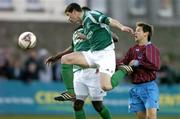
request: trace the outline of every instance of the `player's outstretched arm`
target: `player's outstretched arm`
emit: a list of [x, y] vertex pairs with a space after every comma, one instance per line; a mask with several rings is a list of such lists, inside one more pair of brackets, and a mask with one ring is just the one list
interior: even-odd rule
[[70, 47], [69, 47], [62, 52], [57, 53], [55, 56], [50, 56], [50, 57], [46, 59], [45, 64], [50, 65], [54, 63], [60, 59], [61, 59], [62, 56], [69, 53], [73, 52], [72, 49], [71, 45]]
[[122, 25], [120, 22], [112, 18], [109, 18], [109, 25], [116, 28], [120, 29], [120, 30], [125, 32], [129, 32], [133, 34], [134, 33], [133, 29], [127, 26]]

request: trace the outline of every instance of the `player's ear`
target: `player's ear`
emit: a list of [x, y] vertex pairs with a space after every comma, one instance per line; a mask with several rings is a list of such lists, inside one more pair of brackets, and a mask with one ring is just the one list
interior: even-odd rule
[[150, 32], [144, 32], [144, 35], [148, 37], [149, 33]]

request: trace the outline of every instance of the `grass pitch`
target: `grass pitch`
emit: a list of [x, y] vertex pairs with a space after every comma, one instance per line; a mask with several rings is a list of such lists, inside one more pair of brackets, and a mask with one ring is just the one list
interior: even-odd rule
[[[29, 116], [0, 116], [0, 119], [74, 119], [74, 117], [72, 116], [31, 116], [27, 115]], [[134, 119], [137, 117], [131, 116], [114, 116], [111, 118], [116, 119]], [[180, 119], [180, 116], [160, 116], [156, 119]], [[87, 119], [102, 119], [98, 116], [87, 116]]]

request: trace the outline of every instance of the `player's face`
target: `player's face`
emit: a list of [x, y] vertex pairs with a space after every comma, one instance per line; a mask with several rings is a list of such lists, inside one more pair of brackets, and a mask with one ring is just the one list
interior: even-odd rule
[[136, 28], [135, 35], [135, 42], [139, 42], [138, 43], [142, 41], [144, 39], [145, 35], [145, 33], [143, 31], [142, 27], [137, 26]]
[[79, 22], [79, 18], [77, 12], [75, 10], [72, 12], [66, 12], [67, 18], [68, 16], [68, 21], [72, 23], [76, 23]]

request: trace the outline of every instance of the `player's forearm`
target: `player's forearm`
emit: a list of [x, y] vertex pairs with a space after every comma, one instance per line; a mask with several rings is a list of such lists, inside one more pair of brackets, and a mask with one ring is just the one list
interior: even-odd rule
[[122, 29], [124, 25], [123, 25], [118, 21], [114, 19], [110, 18], [109, 19], [109, 25], [111, 26], [119, 29], [122, 30]]
[[54, 56], [56, 60], [57, 59], [58, 60], [59, 58], [60, 60], [62, 56], [69, 53], [73, 52], [72, 49], [71, 45], [70, 47], [69, 47], [62, 52], [60, 52]]
[[150, 60], [146, 58], [146, 60], [145, 61], [140, 59], [135, 59], [130, 62], [129, 65], [137, 68], [139, 67], [143, 68], [142, 67], [145, 69], [151, 70], [158, 71], [160, 67], [160, 64], [158, 62], [160, 61], [156, 61], [150, 62]]
[[151, 63], [144, 62], [140, 61], [142, 62], [139, 62], [139, 67], [142, 67], [146, 69], [151, 70], [158, 71], [159, 70], [159, 66], [156, 65]]

